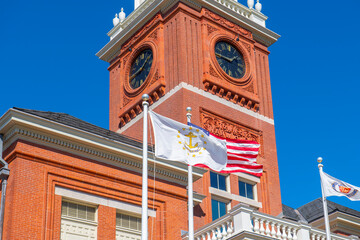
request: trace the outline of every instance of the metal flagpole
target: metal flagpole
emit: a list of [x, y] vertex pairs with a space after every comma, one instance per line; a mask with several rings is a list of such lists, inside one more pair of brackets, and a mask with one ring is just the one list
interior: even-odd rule
[[[188, 165], [188, 232], [189, 240], [194, 240], [194, 232], [193, 213], [193, 183], [192, 170], [192, 166], [190, 165]], [[191, 107], [187, 107], [186, 109], [187, 113], [186, 115], [187, 117], [187, 121], [190, 122], [191, 122], [191, 118], [192, 114], [191, 113], [192, 109]]]
[[149, 95], [145, 94], [142, 97], [143, 103], [142, 101], [143, 109], [143, 162], [142, 183], [142, 211], [141, 232], [141, 240], [148, 240], [148, 162], [147, 158], [148, 156], [148, 128], [147, 124], [148, 120], [148, 109], [149, 103], [147, 102], [149, 99]]
[[319, 164], [318, 165], [319, 170], [320, 174], [321, 183], [322, 195], [323, 206], [324, 212], [325, 225], [326, 231], [326, 238], [327, 240], [331, 240], [330, 232], [330, 228], [329, 221], [328, 212], [327, 201], [324, 193], [324, 189], [321, 177], [321, 173], [322, 171], [323, 165], [321, 164], [323, 160], [320, 156], [317, 160]]

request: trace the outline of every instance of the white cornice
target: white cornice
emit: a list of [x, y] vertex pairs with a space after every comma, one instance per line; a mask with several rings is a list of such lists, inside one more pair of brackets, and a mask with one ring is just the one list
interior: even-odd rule
[[[100, 136], [39, 117], [19, 111], [15, 109], [11, 109], [0, 118], [0, 133], [4, 134], [4, 149], [8, 148], [13, 142], [19, 139], [23, 139], [40, 144], [88, 158], [101, 162], [104, 162], [117, 167], [124, 168], [141, 173], [142, 165], [142, 149], [117, 141]], [[187, 185], [187, 165], [179, 162], [164, 161], [159, 159], [155, 160], [151, 158], [152, 154], [149, 152], [149, 170], [153, 176], [155, 172], [156, 177], [183, 185]], [[194, 168], [194, 180], [200, 179], [206, 170], [198, 168]]]
[[[339, 230], [341, 231], [349, 234], [360, 235], [360, 218], [352, 215], [347, 214], [342, 212], [337, 211], [330, 214], [329, 215], [330, 227], [332, 231]], [[323, 217], [321, 218], [316, 220], [312, 222], [311, 221], [311, 225], [317, 228], [324, 228], [324, 221]]]
[[232, 21], [253, 33], [255, 39], [267, 46], [269, 46], [277, 41], [280, 36], [272, 31], [265, 27], [266, 16], [259, 12], [248, 8], [237, 2], [232, 0], [200, 0], [146, 0], [128, 16], [125, 20], [114, 27], [108, 34], [111, 39], [96, 55], [103, 60], [109, 62], [118, 54], [122, 44], [159, 12], [164, 12], [166, 11], [177, 2], [182, 2], [199, 9], [202, 7], [208, 8], [221, 16]]

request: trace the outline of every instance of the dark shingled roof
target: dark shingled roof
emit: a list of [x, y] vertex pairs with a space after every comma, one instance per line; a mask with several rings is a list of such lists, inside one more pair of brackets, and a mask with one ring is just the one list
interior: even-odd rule
[[[302, 206], [297, 209], [301, 215], [305, 218], [307, 222], [312, 222], [318, 219], [323, 217], [324, 213], [323, 212], [323, 207], [322, 200], [323, 199], [319, 198], [315, 200]], [[336, 212], [340, 212], [354, 216], [360, 218], [360, 212], [357, 211], [327, 200], [328, 210], [329, 214]]]
[[77, 118], [65, 113], [60, 113], [45, 111], [32, 110], [13, 107], [13, 109], [27, 113], [33, 115], [46, 119], [62, 124], [75, 128], [103, 137], [113, 140], [131, 145], [135, 147], [142, 148], [142, 143], [134, 139], [124, 136], [112, 131], [97, 126]]
[[282, 206], [283, 214], [283, 218], [284, 218], [295, 221], [300, 221], [300, 217], [299, 216], [295, 211], [296, 210], [292, 208], [283, 204]]

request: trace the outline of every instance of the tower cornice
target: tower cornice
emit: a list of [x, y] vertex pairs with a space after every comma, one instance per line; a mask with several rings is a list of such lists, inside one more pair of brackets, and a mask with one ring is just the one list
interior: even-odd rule
[[158, 13], [165, 13], [176, 4], [180, 2], [184, 3], [197, 10], [201, 10], [201, 8], [205, 8], [219, 15], [253, 33], [254, 39], [263, 44], [267, 47], [275, 43], [280, 36], [274, 32], [265, 27], [265, 22], [268, 18], [257, 10], [248, 8], [237, 2], [230, 0], [178, 0], [146, 0], [137, 8], [122, 22], [113, 27], [108, 34], [110, 40], [96, 55], [101, 59], [110, 63], [118, 53], [125, 42], [148, 22]]

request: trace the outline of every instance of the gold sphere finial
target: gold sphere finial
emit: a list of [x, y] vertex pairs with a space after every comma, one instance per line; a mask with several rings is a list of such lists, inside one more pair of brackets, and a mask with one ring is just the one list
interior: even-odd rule
[[323, 160], [322, 156], [321, 158], [320, 156], [317, 160], [319, 164], [321, 164]]
[[144, 101], [148, 101], [149, 99], [149, 95], [147, 94], [143, 94], [142, 99]]

